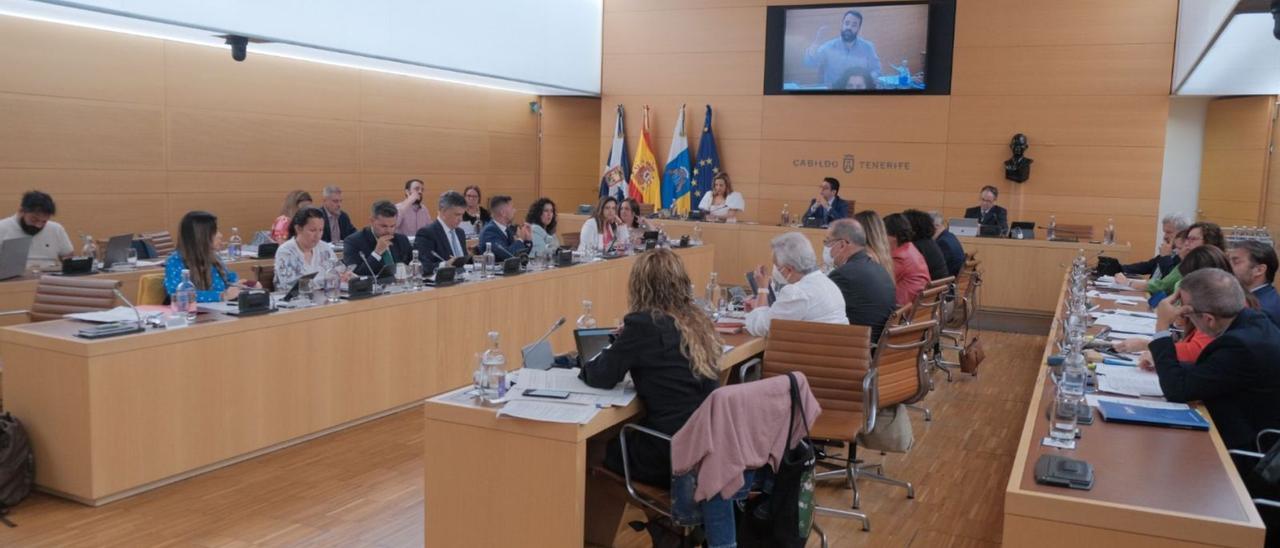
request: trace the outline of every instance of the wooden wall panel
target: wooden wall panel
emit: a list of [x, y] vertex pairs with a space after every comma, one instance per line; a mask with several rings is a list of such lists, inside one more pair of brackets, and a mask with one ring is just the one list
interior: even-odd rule
[[765, 26], [765, 12], [752, 6], [712, 10], [688, 10], [683, 17], [673, 18], [662, 12], [618, 13], [605, 13], [604, 22], [612, 31], [603, 34], [602, 51], [606, 54], [649, 53], [732, 52], [753, 51], [763, 53], [764, 43], [759, 39], [760, 31]]
[[1007, 144], [1015, 133], [1025, 133], [1032, 147], [1028, 155], [1034, 158], [1037, 145], [1145, 146], [1163, 148], [1168, 107], [1168, 96], [956, 96], [951, 97], [950, 141], [954, 143], [978, 143]]
[[[362, 70], [360, 74], [361, 97], [360, 114], [362, 120], [372, 122], [429, 126], [447, 128], [477, 130], [485, 125], [484, 107], [486, 102], [484, 94], [474, 93], [475, 89], [453, 84], [402, 77], [390, 74]], [[421, 100], [425, 96], [431, 96], [434, 100]]]
[[356, 124], [352, 122], [229, 112], [170, 108], [168, 114], [169, 162], [170, 168], [187, 170], [264, 171], [353, 171], [357, 169], [358, 157]]
[[1177, 0], [1074, 0], [1067, 2], [1056, 0], [957, 0], [955, 43], [957, 47], [994, 46], [1013, 48], [1044, 45], [1173, 43], [1176, 29]]
[[0, 166], [43, 168], [159, 169], [164, 166], [162, 111], [160, 107], [145, 105], [5, 94], [0, 95]]
[[1266, 180], [1276, 103], [1274, 95], [1215, 99], [1209, 103], [1206, 119], [1197, 216], [1226, 226], [1239, 225], [1255, 226], [1265, 222], [1265, 207], [1268, 195]]
[[768, 139], [792, 139], [845, 141], [943, 143], [947, 142], [948, 122], [946, 115], [951, 98], [943, 96], [925, 96], [919, 97], [889, 96], [844, 97], [838, 96], [768, 96], [764, 98], [763, 136]]
[[[164, 104], [163, 41], [105, 32], [89, 32], [73, 27], [0, 16], [0, 67], [4, 67], [4, 78], [0, 79], [0, 91], [43, 96], [90, 99], [158, 105]], [[48, 47], [55, 42], [58, 47]]]
[[662, 95], [662, 89], [674, 94], [735, 95], [758, 95], [762, 93], [764, 56], [758, 51], [751, 52], [608, 54], [602, 55], [602, 90], [607, 94]]
[[[1268, 172], [1266, 203], [1266, 210], [1263, 223], [1272, 230], [1273, 238], [1280, 236], [1280, 187], [1280, 156], [1273, 148], [1271, 151]], [[1280, 144], [1280, 123], [1273, 122], [1271, 141], [1273, 147]], [[1280, 103], [1280, 96], [1276, 96], [1277, 102]], [[1277, 109], [1280, 109], [1280, 104], [1277, 104]]]
[[959, 47], [954, 50], [952, 92], [957, 95], [1152, 95], [1169, 94], [1173, 44], [1141, 44], [1002, 47]]
[[[599, 162], [600, 155], [597, 148], [600, 141], [602, 121], [601, 114], [602, 106], [599, 98], [543, 97], [541, 113], [541, 140], [539, 152], [539, 195], [551, 198], [561, 212], [574, 211], [577, 205], [596, 201], [603, 164]], [[562, 226], [557, 227], [560, 232], [575, 232], [579, 228]]]
[[487, 134], [475, 131], [441, 129], [413, 126], [374, 124], [362, 124], [363, 169], [372, 171], [419, 170], [434, 169], [448, 171], [477, 172], [485, 170], [489, 164], [489, 140]]

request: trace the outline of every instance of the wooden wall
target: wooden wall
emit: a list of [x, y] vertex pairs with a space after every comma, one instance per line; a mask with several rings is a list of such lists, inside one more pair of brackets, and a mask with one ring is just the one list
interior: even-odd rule
[[1262, 222], [1266, 190], [1267, 165], [1269, 160], [1268, 149], [1271, 143], [1272, 121], [1275, 111], [1275, 96], [1252, 96], [1214, 99], [1208, 105], [1203, 146], [1203, 155], [1197, 217], [1226, 226], [1256, 226]]
[[1280, 237], [1280, 155], [1273, 147], [1280, 145], [1280, 121], [1275, 117], [1280, 114], [1280, 96], [1275, 96], [1277, 113], [1273, 114], [1270, 157], [1266, 187], [1266, 202], [1264, 220], [1264, 225], [1270, 228], [1273, 238]]
[[[541, 140], [539, 175], [540, 195], [550, 197], [563, 212], [574, 211], [579, 204], [594, 204], [598, 195], [598, 184], [605, 164], [596, 157], [596, 146], [602, 122], [600, 116], [600, 99], [593, 97], [559, 97], [549, 96], [542, 99], [541, 122]], [[597, 184], [593, 186], [587, 182], [594, 178]], [[571, 231], [577, 231], [578, 227], [572, 227]], [[610, 117], [608, 124], [613, 125]]]
[[[811, 97], [762, 95], [766, 3], [822, 3], [814, 0], [605, 0], [599, 157], [607, 155], [614, 106], [626, 105], [629, 146], [637, 144], [643, 104], [652, 106], [651, 127], [659, 162], [665, 162], [677, 106], [688, 103], [690, 143], [697, 143], [705, 103], [716, 109], [714, 125], [723, 166], [747, 200], [746, 219], [773, 222], [785, 202], [795, 211], [816, 194], [821, 177], [831, 175], [843, 181], [842, 196], [857, 201], [857, 207], [889, 212], [911, 207], [942, 210], [951, 217], [976, 204], [980, 186], [996, 184], [1012, 219], [1045, 223], [1052, 212], [1062, 222], [1101, 226], [1114, 216], [1120, 238], [1139, 250], [1151, 250], [1158, 206], [1177, 6], [1176, 0], [1075, 0], [958, 0], [952, 96]], [[1019, 131], [1028, 135], [1035, 164], [1030, 182], [1018, 186], [1003, 180], [1002, 161], [1009, 156], [1008, 140]], [[910, 170], [796, 167], [796, 159], [831, 159], [839, 164], [847, 153], [859, 161], [910, 162]]]
[[434, 196], [446, 189], [479, 183], [488, 195], [506, 192], [525, 205], [535, 196], [538, 158], [537, 119], [527, 104], [537, 97], [252, 54], [242, 63], [234, 63], [226, 50], [0, 16], [0, 189], [0, 210], [16, 208], [21, 192], [35, 188], [52, 193], [69, 233], [88, 232], [100, 238], [113, 234], [176, 228], [177, 220], [190, 209], [206, 209], [219, 214], [224, 231], [236, 225], [245, 233], [270, 226], [287, 191], [297, 188], [310, 190], [318, 201], [321, 187], [336, 183], [345, 189], [346, 208], [358, 225], [368, 221], [368, 205], [377, 198], [402, 199], [405, 179], [423, 178], [434, 213]]

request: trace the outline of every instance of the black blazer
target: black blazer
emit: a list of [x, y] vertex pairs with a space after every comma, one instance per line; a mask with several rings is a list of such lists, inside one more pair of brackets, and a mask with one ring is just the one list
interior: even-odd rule
[[1255, 450], [1255, 437], [1258, 431], [1269, 428], [1280, 428], [1280, 359], [1280, 331], [1263, 312], [1245, 308], [1224, 333], [1205, 346], [1195, 363], [1186, 365], [1178, 363], [1173, 341], [1168, 336], [1155, 339], [1149, 345], [1165, 398], [1171, 402], [1203, 401], [1228, 448]]
[[[691, 371], [689, 360], [682, 355], [680, 349], [682, 338], [671, 317], [662, 314], [656, 319], [649, 313], [632, 312], [625, 316], [622, 330], [613, 343], [582, 369], [581, 377], [588, 385], [599, 388], [613, 388], [629, 371], [646, 412], [639, 424], [671, 436], [678, 431], [708, 395], [719, 386], [718, 379], [696, 377]], [[628, 440], [633, 476], [643, 483], [662, 486], [671, 484], [670, 443], [641, 435]], [[610, 469], [622, 474], [621, 448], [615, 438], [607, 449], [605, 463]]]
[[331, 228], [329, 220], [329, 213], [321, 208], [324, 213], [324, 227], [322, 235], [322, 240], [331, 243], [336, 241], [340, 242], [345, 240], [346, 238], [357, 230], [351, 221], [349, 215], [344, 211], [339, 211], [338, 222], [338, 235], [334, 236], [331, 232]]
[[[390, 267], [384, 268], [377, 263], [382, 259], [372, 255], [377, 243], [370, 228], [367, 227], [350, 235], [344, 240], [343, 257], [344, 264], [354, 267], [354, 274], [362, 276], [376, 274], [380, 277], [394, 275], [394, 271]], [[407, 237], [398, 233], [393, 236], [389, 249], [395, 262], [406, 264], [410, 263], [412, 247]], [[368, 255], [368, 263], [374, 269], [372, 273], [365, 267], [365, 262], [361, 257], [361, 253]]]
[[950, 276], [946, 260], [940, 248], [936, 242], [930, 238], [915, 240], [913, 244], [925, 259], [929, 270], [931, 280], [936, 280]]
[[986, 215], [982, 215], [980, 206], [971, 207], [966, 209], [964, 217], [967, 218], [978, 219], [980, 227], [980, 234], [990, 236], [1000, 236], [1006, 234], [1009, 229], [1007, 210], [1001, 206], [993, 205]]
[[1171, 273], [1173, 269], [1177, 267], [1180, 262], [1180, 257], [1176, 254], [1159, 255], [1145, 261], [1123, 265], [1122, 272], [1127, 275], [1153, 275], [1157, 269], [1164, 275]]
[[[447, 236], [445, 225], [437, 220], [417, 231], [413, 244], [414, 248], [418, 251], [420, 261], [424, 264], [424, 272], [433, 272], [441, 261], [440, 258], [451, 259], [455, 256]], [[460, 228], [454, 228], [455, 235], [465, 258], [467, 252], [466, 248], [467, 243], [464, 231]]]
[[947, 268], [948, 274], [952, 276], [957, 275], [963, 267], [965, 262], [965, 255], [963, 247], [961, 243], [955, 235], [945, 228], [934, 240], [944, 257]]
[[850, 324], [871, 326], [871, 342], [878, 342], [884, 324], [895, 308], [895, 287], [893, 279], [885, 268], [871, 260], [866, 251], [859, 251], [843, 264], [830, 272], [829, 277], [840, 290], [844, 297], [847, 316]]

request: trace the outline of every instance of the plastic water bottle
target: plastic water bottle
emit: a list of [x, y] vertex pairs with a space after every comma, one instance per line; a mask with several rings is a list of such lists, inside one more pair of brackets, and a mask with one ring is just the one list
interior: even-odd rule
[[791, 223], [791, 215], [789, 211], [789, 205], [785, 202], [782, 208], [780, 218], [781, 226], [789, 226]]
[[909, 67], [909, 63], [907, 59], [903, 59], [901, 65], [897, 67], [898, 77], [898, 86], [904, 89], [910, 87], [911, 80]]
[[423, 266], [419, 258], [419, 251], [415, 248], [412, 252], [412, 258], [408, 266], [408, 274], [410, 277], [410, 286], [414, 289], [420, 289], [423, 284]]
[[1107, 245], [1115, 245], [1115, 227], [1113, 219], [1109, 218], [1107, 226], [1104, 232], [1104, 236], [1103, 243]]
[[702, 231], [699, 223], [694, 222], [694, 224], [691, 244], [700, 245], [702, 242]]
[[1085, 398], [1085, 388], [1087, 380], [1087, 371], [1082, 351], [1082, 339], [1073, 335], [1071, 345], [1063, 364], [1061, 375], [1057, 388], [1057, 395], [1051, 428], [1051, 437], [1064, 440], [1074, 440], [1080, 406], [1087, 405]]
[[227, 249], [229, 257], [232, 261], [239, 260], [242, 256], [243, 242], [237, 227], [233, 227], [231, 235], [228, 241]]
[[495, 260], [495, 256], [492, 249], [492, 242], [486, 244], [486, 248], [482, 258], [482, 278], [489, 278], [494, 276]]
[[96, 259], [98, 248], [92, 236], [86, 233], [83, 237], [83, 242], [81, 256]]
[[504, 397], [507, 391], [506, 366], [506, 359], [499, 346], [499, 333], [494, 331], [488, 333], [489, 347], [482, 356], [481, 363], [488, 376], [488, 386], [490, 391], [495, 391], [498, 398]]
[[720, 292], [718, 282], [718, 276], [716, 272], [712, 272], [705, 290], [705, 306], [708, 311], [714, 311], [717, 309], [716, 304], [716, 299]]
[[1050, 219], [1046, 233], [1046, 239], [1050, 240], [1054, 240], [1056, 237], [1056, 216], [1051, 214]]
[[592, 313], [592, 301], [588, 300], [582, 301], [583, 311], [582, 315], [578, 317], [576, 325], [580, 329], [589, 329], [597, 327], [597, 323]]
[[176, 289], [171, 301], [171, 307], [174, 313], [179, 313], [185, 311], [188, 323], [196, 319], [197, 300], [196, 289], [190, 277], [190, 271], [184, 268], [181, 272], [181, 280]]

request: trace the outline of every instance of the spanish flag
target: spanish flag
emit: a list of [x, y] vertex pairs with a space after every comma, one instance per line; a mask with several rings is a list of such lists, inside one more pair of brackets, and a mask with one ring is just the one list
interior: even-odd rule
[[628, 191], [628, 196], [643, 204], [652, 204], [656, 207], [661, 208], [661, 185], [662, 173], [657, 164], [649, 131], [649, 108], [646, 104], [644, 108], [644, 117], [641, 136], [630, 175]]

